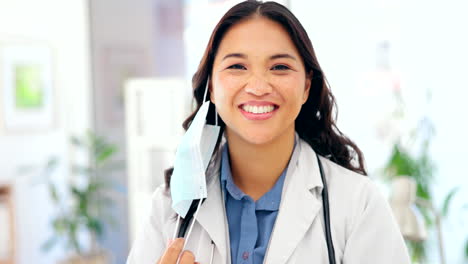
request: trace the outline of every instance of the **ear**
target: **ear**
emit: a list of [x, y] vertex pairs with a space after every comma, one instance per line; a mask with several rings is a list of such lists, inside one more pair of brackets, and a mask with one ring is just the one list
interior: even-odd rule
[[214, 105], [215, 103], [214, 96], [212, 86], [210, 80], [208, 80], [209, 84], [208, 82], [208, 88], [207, 86], [209, 93], [210, 100]]
[[310, 75], [309, 73], [306, 77], [305, 85], [304, 89], [303, 98], [303, 105], [306, 102], [309, 96], [311, 86], [312, 72]]

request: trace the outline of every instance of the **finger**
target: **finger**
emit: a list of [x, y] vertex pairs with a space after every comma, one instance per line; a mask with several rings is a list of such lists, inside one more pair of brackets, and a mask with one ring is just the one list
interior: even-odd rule
[[187, 250], [183, 252], [181, 257], [180, 260], [180, 264], [194, 264], [195, 260], [195, 257], [191, 251], [187, 251]]
[[169, 245], [175, 240], [173, 239], [171, 239], [171, 238], [167, 240], [166, 244], [166, 248], [170, 246]]
[[163, 255], [161, 259], [160, 264], [174, 264], [176, 263], [180, 253], [181, 253], [184, 243], [184, 239], [182, 238], [178, 238], [173, 241], [166, 250]]

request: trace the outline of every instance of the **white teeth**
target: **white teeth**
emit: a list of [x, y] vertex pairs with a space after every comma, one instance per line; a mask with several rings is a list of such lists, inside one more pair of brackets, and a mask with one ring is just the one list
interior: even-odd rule
[[243, 105], [242, 108], [244, 111], [256, 114], [261, 114], [270, 112], [274, 110], [274, 106], [273, 105], [263, 106], [259, 106]]

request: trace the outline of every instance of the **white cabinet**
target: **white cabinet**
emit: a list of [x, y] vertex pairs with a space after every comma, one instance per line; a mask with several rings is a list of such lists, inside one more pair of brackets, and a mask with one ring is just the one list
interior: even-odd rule
[[127, 82], [125, 86], [127, 158], [128, 181], [129, 217], [129, 240], [133, 241], [137, 232], [141, 229], [149, 213], [151, 202], [151, 196], [157, 186], [164, 182], [164, 170], [172, 166], [176, 148], [180, 138], [184, 131], [182, 127], [183, 120], [188, 116], [190, 104], [189, 83], [181, 79], [135, 79]]

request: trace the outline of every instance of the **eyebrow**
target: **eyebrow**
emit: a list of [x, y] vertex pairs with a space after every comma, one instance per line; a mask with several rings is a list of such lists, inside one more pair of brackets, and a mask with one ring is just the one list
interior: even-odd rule
[[294, 60], [298, 60], [293, 56], [289, 54], [285, 53], [283, 54], [277, 54], [270, 57], [270, 61], [271, 60], [282, 58], [288, 58]]
[[[280, 53], [282, 54], [276, 54], [269, 57], [269, 60], [272, 60], [282, 58], [288, 58], [293, 60], [297, 60], [296, 57], [293, 56], [289, 54], [285, 53]], [[240, 53], [231, 53], [224, 56], [222, 60], [224, 60], [231, 57], [238, 58], [242, 58], [244, 59], [248, 57], [246, 54]]]
[[238, 58], [247, 58], [247, 55], [240, 53], [229, 53], [231, 54], [226, 54], [228, 55], [224, 56], [222, 60], [224, 60], [231, 57]]

